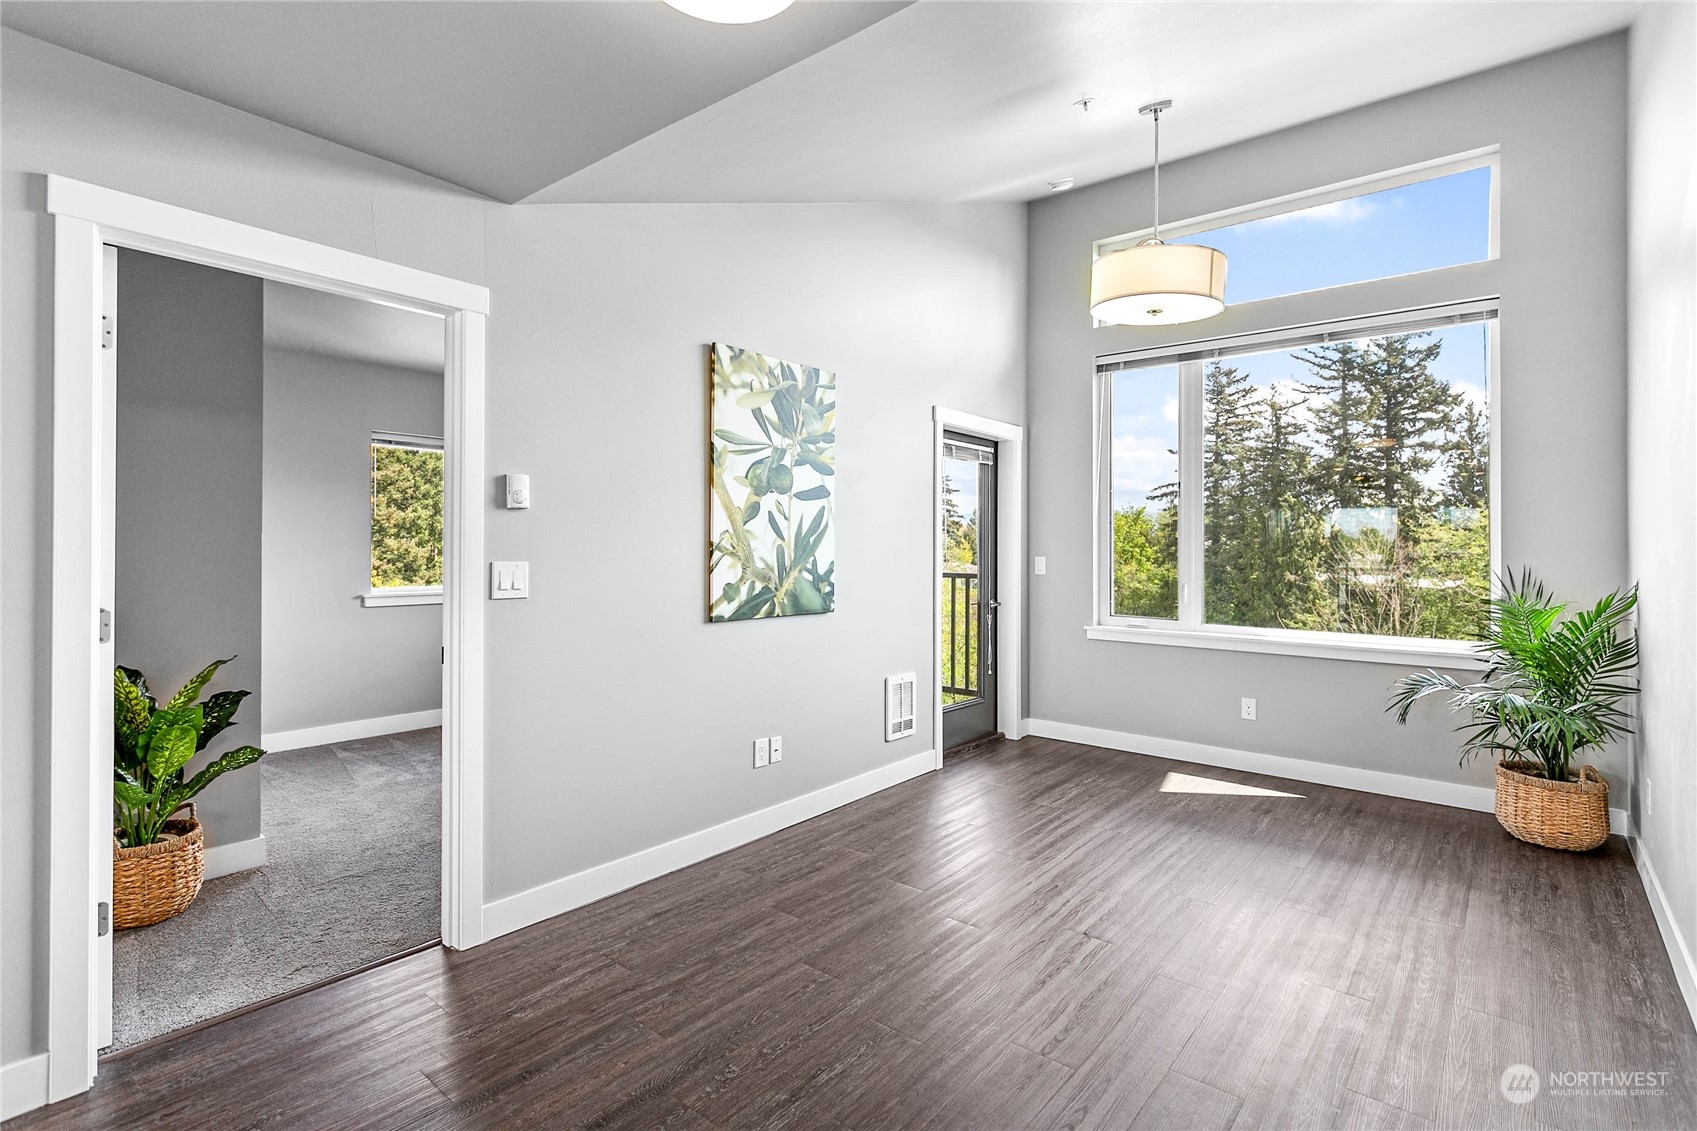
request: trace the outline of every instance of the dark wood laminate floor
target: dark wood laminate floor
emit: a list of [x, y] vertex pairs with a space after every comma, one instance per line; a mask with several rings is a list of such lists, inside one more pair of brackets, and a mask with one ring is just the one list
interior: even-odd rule
[[[92, 1093], [13, 1121], [7, 1131], [59, 1128], [1022, 1128], [1697, 1128], [1697, 1043], [1630, 856], [1618, 838], [1587, 857], [1542, 850], [1513, 841], [1486, 815], [1037, 739], [992, 745], [931, 774], [668, 877], [465, 953], [427, 952], [106, 1065]], [[1559, 1095], [1551, 1071], [1669, 1072], [1663, 1095]], [[1161, 792], [1168, 771], [1287, 790], [1300, 798]], [[1513, 1106], [1498, 1091], [1502, 1070], [1520, 1061], [1547, 1074], [1537, 1099]]]

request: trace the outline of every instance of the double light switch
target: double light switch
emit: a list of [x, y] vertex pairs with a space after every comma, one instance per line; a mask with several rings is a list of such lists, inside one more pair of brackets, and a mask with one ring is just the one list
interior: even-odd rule
[[528, 562], [492, 562], [490, 576], [490, 600], [527, 598], [529, 594], [528, 569]]

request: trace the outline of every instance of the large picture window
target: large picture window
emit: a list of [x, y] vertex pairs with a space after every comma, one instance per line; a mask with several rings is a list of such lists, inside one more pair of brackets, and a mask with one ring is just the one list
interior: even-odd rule
[[1401, 641], [1463, 641], [1476, 635], [1492, 576], [1491, 417], [1495, 310], [1483, 303], [1468, 308], [1421, 312], [1364, 326], [1311, 327], [1300, 333], [1218, 342], [1184, 353], [1106, 361], [1099, 367], [1105, 427], [1100, 450], [1105, 489], [1101, 622], [1131, 627]]

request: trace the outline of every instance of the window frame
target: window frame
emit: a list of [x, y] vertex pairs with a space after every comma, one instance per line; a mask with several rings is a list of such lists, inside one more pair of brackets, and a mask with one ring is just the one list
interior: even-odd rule
[[[1161, 225], [1162, 238], [1172, 240], [1385, 191], [1480, 168], [1491, 169], [1486, 258], [1468, 263], [1490, 262], [1499, 259], [1501, 167], [1499, 146], [1493, 145], [1260, 201]], [[1301, 295], [1358, 286], [1380, 280], [1430, 274], [1470, 264], [1454, 264], [1447, 266], [1381, 276], [1325, 287], [1294, 291], [1233, 304], [1239, 307]], [[1151, 226], [1092, 242], [1092, 259], [1132, 246], [1154, 234]], [[1093, 319], [1094, 328], [1113, 325]]]
[[[1484, 323], [1487, 354], [1487, 407], [1491, 456], [1489, 482], [1491, 592], [1496, 594], [1501, 571], [1500, 470], [1500, 298], [1491, 297], [1275, 330], [1262, 330], [1097, 357], [1093, 377], [1093, 617], [1084, 634], [1090, 639], [1392, 663], [1474, 668], [1484, 665], [1475, 645], [1467, 641], [1208, 624], [1204, 620], [1204, 433], [1203, 371], [1209, 360], [1477, 322]], [[1112, 612], [1113, 560], [1112, 381], [1115, 374], [1129, 369], [1169, 367], [1178, 369], [1179, 445], [1178, 618], [1123, 617]]]
[[[442, 604], [444, 591], [442, 585], [373, 587], [369, 583], [371, 568], [371, 517], [368, 508], [366, 566], [367, 590], [359, 596], [362, 607], [388, 607], [410, 605]], [[445, 458], [445, 439], [441, 437], [373, 429], [367, 448], [382, 446], [442, 452]]]

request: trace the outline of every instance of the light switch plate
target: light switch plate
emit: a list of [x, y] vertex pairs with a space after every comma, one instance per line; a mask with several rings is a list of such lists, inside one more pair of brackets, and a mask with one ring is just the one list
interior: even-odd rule
[[490, 600], [527, 598], [529, 594], [528, 573], [528, 562], [490, 562]]
[[1034, 571], [1036, 575], [1046, 575], [1046, 556], [1037, 556], [1034, 560]]

